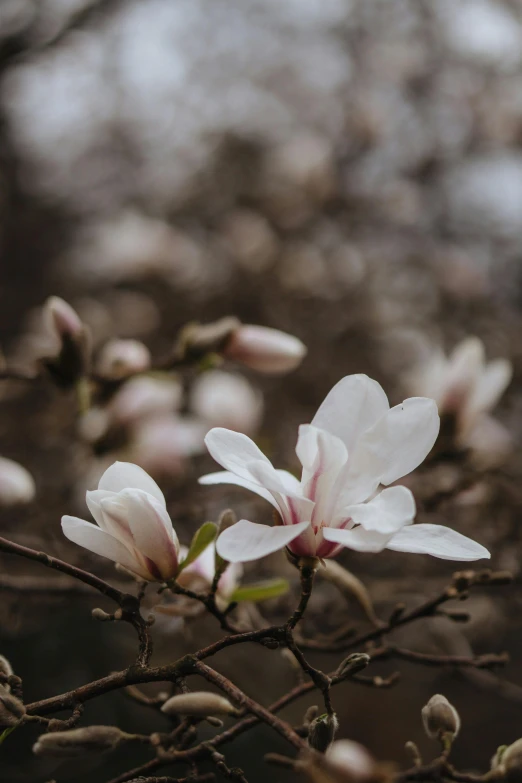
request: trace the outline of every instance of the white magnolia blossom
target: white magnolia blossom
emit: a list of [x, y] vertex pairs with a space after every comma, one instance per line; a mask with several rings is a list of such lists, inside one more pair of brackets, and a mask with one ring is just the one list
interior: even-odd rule
[[97, 525], [76, 517], [62, 516], [62, 528], [66, 537], [75, 543], [95, 553], [118, 563], [137, 576], [148, 581], [165, 581], [175, 577], [178, 567], [180, 546], [167, 511], [164, 496], [157, 484], [142, 468], [131, 463], [116, 462], [103, 473], [97, 490], [86, 492], [86, 502]]
[[505, 450], [510, 437], [504, 427], [488, 414], [495, 407], [510, 382], [513, 370], [511, 362], [506, 359], [497, 359], [486, 363], [484, 345], [481, 340], [475, 337], [469, 337], [460, 342], [447, 358], [440, 349], [436, 349], [428, 362], [415, 370], [410, 379], [410, 386], [413, 391], [433, 397], [437, 403], [440, 415], [451, 415], [455, 417], [457, 442], [464, 447], [482, 449]]
[[27, 469], [18, 463], [8, 458], [0, 457], [0, 506], [9, 506], [24, 503], [28, 503], [33, 500], [35, 493], [35, 484], [33, 478]]
[[245, 435], [218, 428], [211, 430], [205, 439], [209, 452], [226, 470], [204, 476], [199, 481], [204, 484], [234, 484], [250, 489], [271, 503], [280, 514], [282, 525], [271, 527], [242, 520], [222, 533], [217, 542], [217, 552], [229, 562], [246, 562], [262, 557], [286, 546], [297, 556], [333, 557], [343, 546], [362, 552], [378, 552], [386, 548], [398, 551], [429, 554], [444, 559], [467, 561], [490, 557], [485, 547], [448, 528], [432, 524], [413, 524], [416, 510], [412, 492], [403, 486], [389, 486], [416, 468], [425, 458], [435, 443], [439, 429], [439, 418], [435, 401], [421, 397], [411, 398], [390, 409], [386, 395], [379, 384], [363, 374], [344, 377], [331, 391], [310, 424], [301, 425], [296, 451], [303, 468], [301, 480], [284, 470], [276, 470], [254, 443]]

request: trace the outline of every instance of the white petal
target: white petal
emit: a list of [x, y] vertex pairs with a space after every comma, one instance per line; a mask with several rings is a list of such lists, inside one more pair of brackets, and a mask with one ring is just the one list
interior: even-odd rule
[[447, 527], [431, 524], [417, 524], [404, 528], [394, 535], [387, 545], [387, 548], [396, 551], [424, 554], [428, 554], [443, 559], [459, 561], [472, 561], [484, 558], [490, 558], [490, 554], [486, 548], [469, 538]]
[[220, 556], [231, 563], [244, 562], [256, 560], [283, 548], [302, 533], [310, 524], [310, 522], [302, 522], [298, 524], [272, 527], [254, 523], [245, 520], [241, 520], [234, 525], [224, 531], [217, 540], [216, 549]]
[[359, 526], [349, 530], [325, 527], [322, 528], [322, 533], [325, 540], [330, 542], [339, 544], [345, 547], [361, 552], [379, 552], [383, 550], [390, 539], [390, 535], [386, 535], [375, 531], [369, 531]]
[[351, 470], [365, 474], [373, 472], [382, 484], [388, 485], [413, 471], [426, 457], [431, 450], [437, 438], [440, 426], [440, 421], [436, 404], [431, 398], [415, 397], [406, 400], [401, 404], [394, 407], [360, 438], [353, 456]]
[[98, 489], [111, 491], [116, 493], [129, 488], [134, 488], [142, 490], [153, 496], [165, 507], [165, 499], [161, 490], [155, 481], [140, 467], [132, 463], [122, 462], [116, 462], [106, 470], [99, 481]]
[[296, 449], [296, 453], [303, 467], [303, 473], [302, 484], [308, 481], [313, 477], [334, 470], [338, 472], [348, 459], [348, 452], [342, 440], [329, 432], [312, 425], [304, 425], [299, 426], [299, 434]]
[[311, 520], [315, 504], [312, 500], [302, 496], [299, 483], [299, 495], [290, 489], [292, 482], [288, 482], [287, 476], [284, 471], [276, 471], [271, 464], [257, 461], [248, 464], [248, 469], [253, 477], [273, 494], [280, 508], [285, 524], [295, 524], [304, 520]]
[[207, 474], [199, 478], [199, 483], [203, 485], [228, 484], [243, 487], [252, 491], [265, 499], [279, 511], [280, 509], [278, 504], [271, 492], [253, 481], [242, 478], [228, 471], [221, 471]]
[[226, 469], [241, 477], [252, 481], [252, 476], [246, 466], [248, 462], [260, 461], [271, 465], [269, 461], [252, 440], [243, 434], [222, 428], [214, 428], [205, 436], [205, 442], [212, 457]]
[[448, 393], [451, 393], [453, 389], [459, 389], [465, 392], [473, 387], [483, 370], [485, 363], [485, 354], [484, 345], [480, 339], [476, 337], [468, 337], [459, 343], [450, 354], [446, 382]]
[[314, 426], [327, 431], [341, 439], [350, 451], [361, 434], [374, 425], [389, 409], [389, 404], [385, 393], [382, 388], [377, 382], [362, 374], [355, 374], [341, 379], [329, 393], [319, 408], [312, 422]]
[[414, 497], [410, 490], [405, 487], [399, 486], [383, 490], [377, 496], [367, 503], [349, 506], [345, 510], [345, 517], [351, 517], [353, 521], [367, 530], [387, 534], [394, 533], [413, 521], [416, 510]]
[[482, 413], [490, 411], [495, 407], [511, 380], [513, 372], [513, 368], [510, 361], [503, 359], [499, 359], [490, 362], [476, 385], [465, 409], [465, 418], [466, 422], [472, 423], [475, 418]]
[[125, 546], [119, 541], [95, 525], [84, 520], [70, 516], [63, 516], [61, 521], [63, 533], [71, 541], [101, 556], [109, 559], [122, 565], [135, 573], [140, 573], [141, 566]]
[[168, 579], [174, 576], [177, 568], [179, 543], [167, 511], [156, 499], [144, 491], [136, 489], [128, 489], [119, 493], [116, 500], [102, 500], [101, 505], [104, 512], [111, 514], [111, 507], [114, 511], [114, 515], [118, 516], [117, 505], [123, 504], [136, 549], [154, 564], [162, 578]]

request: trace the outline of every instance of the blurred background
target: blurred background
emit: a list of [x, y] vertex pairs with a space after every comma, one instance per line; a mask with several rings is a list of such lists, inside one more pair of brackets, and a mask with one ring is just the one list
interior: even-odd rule
[[[408, 764], [403, 743], [413, 738], [424, 747], [419, 709], [435, 691], [453, 700], [464, 721], [455, 761], [469, 768], [484, 768], [496, 747], [522, 735], [520, 542], [522, 403], [522, 3], [517, 0], [102, 0], [0, 0], [0, 341], [10, 366], [26, 369], [43, 350], [40, 307], [49, 294], [64, 296], [91, 328], [97, 356], [112, 337], [143, 341], [156, 358], [169, 352], [182, 325], [229, 315], [296, 334], [309, 348], [304, 362], [292, 375], [267, 377], [225, 363], [206, 391], [193, 371], [165, 382], [159, 416], [147, 414], [150, 389], [139, 389], [114, 405], [100, 405], [78, 420], [74, 395], [54, 389], [48, 380], [1, 382], [0, 454], [23, 464], [35, 478], [37, 496], [31, 504], [0, 510], [0, 534], [121, 580], [112, 567], [64, 540], [58, 523], [63, 512], [85, 516], [84, 493], [115, 458], [136, 460], [160, 481], [182, 542], [187, 543], [197, 524], [231, 505], [241, 517], [270, 520], [266, 505], [238, 489], [198, 489], [196, 478], [214, 467], [201, 445], [205, 430], [218, 423], [253, 435], [277, 465], [294, 470], [296, 425], [309, 420], [329, 388], [346, 373], [365, 372], [383, 384], [393, 404], [416, 392], [411, 371], [430, 362], [437, 347], [448, 351], [470, 334], [483, 340], [488, 359], [507, 358], [513, 363], [514, 378], [493, 415], [511, 438], [504, 460], [442, 459], [411, 477], [423, 518], [451, 525], [492, 549], [492, 567], [512, 569], [516, 586], [471, 598], [469, 626], [430, 622], [407, 633], [411, 647], [451, 652], [511, 650], [510, 686], [500, 686], [495, 675], [464, 674], [402, 665], [403, 682], [386, 692], [345, 684], [334, 693], [343, 735], [364, 742], [378, 758]], [[133, 652], [132, 630], [92, 621], [90, 611], [99, 598], [44, 586], [42, 569], [3, 557], [0, 590], [0, 647], [24, 681], [27, 701], [51, 695], [128, 664]], [[451, 562], [391, 553], [369, 556], [344, 553], [342, 561], [366, 582], [379, 613], [402, 599], [412, 603], [442, 588], [455, 568]], [[105, 781], [145, 757], [124, 752], [92, 767], [36, 761], [29, 752], [35, 733], [25, 729], [0, 748], [0, 767], [5, 781]], [[278, 652], [236, 649], [217, 663], [266, 704], [295, 683], [295, 674]], [[88, 705], [87, 719], [145, 733], [164, 726], [151, 712], [116, 693]], [[201, 619], [183, 625], [158, 621], [156, 661], [165, 662], [219, 635], [215, 623]], [[259, 758], [266, 750], [285, 751], [277, 737], [258, 729], [239, 738], [227, 756], [255, 783], [267, 779]], [[356, 604], [346, 607], [330, 585], [323, 584], [311, 604], [323, 626], [365, 621]], [[246, 570], [252, 577], [283, 572], [295, 581], [290, 565], [278, 554]], [[284, 616], [286, 598], [260, 607], [263, 614]], [[286, 713], [296, 724], [312, 697]], [[315, 660], [329, 670], [338, 665], [335, 655]], [[314, 633], [314, 610], [306, 628]]]

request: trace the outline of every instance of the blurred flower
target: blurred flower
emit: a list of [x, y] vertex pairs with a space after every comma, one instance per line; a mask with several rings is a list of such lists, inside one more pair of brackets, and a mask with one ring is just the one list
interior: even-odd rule
[[270, 502], [281, 516], [282, 525], [270, 527], [242, 520], [222, 533], [217, 542], [218, 555], [231, 562], [243, 562], [257, 559], [287, 546], [295, 556], [335, 557], [342, 546], [365, 552], [378, 552], [386, 548], [398, 551], [429, 554], [439, 558], [468, 561], [490, 556], [485, 548], [451, 529], [433, 524], [412, 525], [416, 509], [412, 493], [406, 487], [396, 486], [378, 491], [380, 484], [390, 485], [416, 468], [431, 450], [439, 432], [439, 419], [434, 401], [426, 398], [411, 398], [390, 409], [386, 395], [378, 383], [363, 375], [351, 375], [341, 380], [327, 396], [310, 425], [301, 425], [296, 451], [303, 468], [301, 482], [287, 471], [277, 470], [247, 436], [224, 429], [214, 429], [205, 437], [210, 454], [227, 470], [202, 477], [199, 481], [204, 484], [228, 483], [246, 487]]
[[84, 330], [84, 326], [80, 318], [76, 312], [66, 301], [59, 297], [55, 296], [51, 296], [46, 302], [43, 309], [44, 317], [44, 321], [50, 333], [55, 336], [59, 346], [64, 338], [75, 338], [82, 334]]
[[257, 432], [263, 412], [263, 397], [244, 377], [217, 370], [204, 373], [197, 378], [192, 388], [190, 396], [190, 407], [195, 414], [207, 423], [209, 427], [220, 426], [240, 432], [251, 434]]
[[251, 325], [241, 325], [233, 331], [222, 354], [227, 358], [239, 362], [257, 371], [268, 373], [285, 373], [294, 369], [300, 364], [307, 352], [305, 345], [297, 338], [282, 331], [263, 326]]
[[0, 456], [0, 506], [9, 506], [21, 503], [27, 503], [33, 500], [35, 493], [35, 486], [33, 478], [27, 469], [15, 461]]
[[[178, 579], [180, 585], [193, 589], [210, 588], [216, 573], [216, 556], [215, 547], [213, 543], [203, 551], [201, 555], [181, 572]], [[240, 563], [229, 563], [219, 580], [216, 597], [220, 608], [225, 609], [231, 596], [239, 585], [244, 570]], [[187, 553], [187, 547], [181, 547], [179, 559], [183, 560]]]
[[429, 395], [436, 400], [440, 415], [450, 417], [454, 420], [456, 441], [458, 446], [493, 455], [505, 453], [509, 448], [509, 434], [501, 424], [489, 416], [489, 412], [495, 407], [512, 378], [512, 363], [507, 359], [497, 359], [486, 364], [483, 342], [475, 337], [469, 337], [460, 342], [447, 358], [439, 349], [434, 351], [430, 360], [414, 370], [409, 379], [410, 389], [417, 393]]
[[161, 711], [168, 715], [187, 715], [204, 718], [208, 715], [237, 715], [237, 709], [224, 697], [214, 693], [208, 692], [192, 692], [174, 695], [165, 702], [161, 707]]
[[121, 340], [115, 339], [106, 343], [103, 347], [98, 358], [96, 370], [101, 376], [112, 379], [120, 379], [128, 376], [146, 371], [150, 367], [151, 359], [150, 353], [148, 349], [142, 342], [132, 339]]
[[164, 475], [171, 476], [182, 471], [186, 458], [202, 453], [204, 449], [204, 437], [208, 428], [201, 422], [194, 418], [184, 417], [174, 414], [159, 414], [154, 416], [146, 417], [135, 423], [130, 436], [129, 450], [133, 459], [143, 467], [155, 475]]
[[131, 463], [116, 462], [106, 470], [99, 482], [97, 490], [86, 492], [87, 505], [98, 525], [95, 525], [77, 517], [62, 516], [62, 530], [71, 541], [119, 564], [139, 577], [148, 581], [165, 581], [175, 576], [178, 567], [179, 543], [166, 508], [164, 496], [155, 481], [141, 468]]
[[116, 422], [120, 424], [127, 424], [138, 421], [147, 416], [174, 412], [180, 406], [182, 397], [182, 386], [175, 378], [144, 376], [129, 379], [114, 396], [108, 408], [109, 415]]
[[317, 754], [311, 755], [298, 763], [312, 783], [360, 783], [374, 779], [378, 779], [375, 762], [366, 749], [358, 743], [347, 739], [342, 739], [333, 742], [324, 754]]

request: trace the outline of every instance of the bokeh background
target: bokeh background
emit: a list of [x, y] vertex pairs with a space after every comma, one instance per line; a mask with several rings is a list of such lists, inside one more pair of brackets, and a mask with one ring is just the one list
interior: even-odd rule
[[[97, 347], [113, 336], [142, 339], [156, 357], [167, 353], [184, 323], [230, 315], [294, 333], [308, 346], [308, 356], [295, 374], [268, 378], [224, 366], [247, 383], [250, 417], [243, 423], [279, 466], [295, 469], [295, 429], [312, 414], [330, 387], [345, 374], [364, 371], [382, 382], [394, 404], [407, 395], [410, 368], [428, 359], [434, 344], [450, 348], [468, 334], [483, 338], [489, 356], [511, 358], [515, 377], [495, 414], [509, 430], [515, 448], [505, 464], [454, 496], [462, 465], [449, 462], [417, 478], [418, 497], [448, 492], [431, 516], [475, 537], [493, 551], [493, 566], [515, 572], [515, 586], [472, 598], [470, 626], [429, 622], [407, 637], [416, 649], [512, 651], [505, 687], [492, 675], [463, 674], [401, 665], [403, 681], [391, 691], [375, 691], [346, 683], [334, 693], [343, 735], [364, 742], [377, 757], [407, 764], [403, 743], [412, 738], [429, 750], [420, 725], [420, 708], [435, 691], [454, 700], [464, 720], [455, 760], [471, 769], [484, 767], [497, 746], [522, 735], [520, 542], [522, 403], [521, 282], [522, 234], [522, 4], [517, 0], [31, 0], [0, 0], [0, 339], [11, 364], [26, 367], [39, 347], [39, 307], [51, 293], [67, 298], [91, 327]], [[63, 540], [58, 522], [62, 513], [85, 513], [83, 496], [114, 457], [130, 457], [152, 468], [144, 432], [114, 442], [103, 440], [98, 419], [78, 423], [74, 398], [43, 381], [3, 383], [0, 393], [0, 453], [23, 463], [35, 477], [38, 496], [28, 507], [0, 511], [2, 535], [84, 565], [109, 578], [119, 578], [111, 567]], [[127, 664], [134, 648], [130, 630], [90, 620], [97, 597], [38, 589], [41, 570], [3, 557], [0, 614], [0, 651], [11, 659], [30, 700], [50, 695]], [[202, 421], [191, 393], [195, 376], [182, 377], [157, 472], [180, 536], [186, 543], [197, 524], [231, 505], [242, 515], [269, 520], [268, 509], [238, 489], [198, 489], [196, 478], [213, 467], [192, 439]], [[454, 564], [410, 555], [383, 554], [375, 556], [344, 555], [343, 561], [366, 581], [379, 612], [404, 599], [413, 603], [446, 584]], [[143, 757], [124, 752], [98, 766], [45, 764], [30, 757], [31, 733], [13, 735], [0, 751], [3, 781], [106, 781]], [[295, 681], [295, 674], [277, 652], [238, 649], [218, 661], [248, 691], [268, 703]], [[91, 704], [88, 719], [146, 732], [164, 724], [118, 693]], [[157, 661], [167, 661], [219, 633], [211, 620], [180, 626], [157, 623]], [[259, 757], [268, 750], [284, 750], [277, 738], [260, 729], [239, 739], [228, 756], [253, 782], [267, 779]], [[356, 604], [345, 606], [333, 589], [323, 585], [314, 599], [308, 630], [331, 628], [350, 617], [364, 624]], [[293, 573], [283, 557], [273, 557], [248, 570], [249, 575]], [[287, 714], [297, 724], [308, 699]], [[284, 602], [260, 608], [265, 613], [283, 613]], [[338, 661], [324, 655], [316, 662], [331, 669]]]

